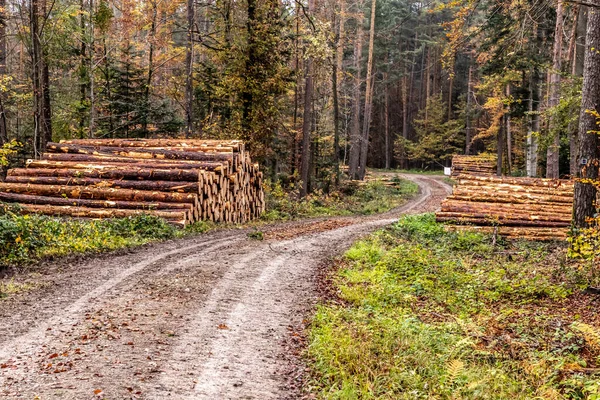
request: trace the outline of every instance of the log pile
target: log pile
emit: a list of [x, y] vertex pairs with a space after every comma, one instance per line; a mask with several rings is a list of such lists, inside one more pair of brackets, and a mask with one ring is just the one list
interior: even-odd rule
[[452, 177], [456, 177], [460, 175], [485, 175], [483, 176], [495, 175], [497, 171], [496, 160], [496, 156], [487, 154], [483, 154], [475, 156], [457, 155], [452, 158]]
[[441, 211], [435, 214], [438, 221], [458, 225], [450, 229], [458, 230], [475, 228], [480, 231], [493, 232], [509, 237], [544, 240], [565, 238], [571, 222], [574, 185], [573, 181], [545, 179], [500, 177], [478, 175], [458, 175], [455, 179], [457, 183], [454, 188], [453, 194], [443, 201]]
[[0, 201], [19, 203], [23, 212], [87, 218], [125, 217], [144, 213], [161, 217], [175, 224], [184, 225], [200, 220], [237, 223], [245, 222], [257, 217], [264, 211], [265, 201], [262, 186], [262, 175], [257, 164], [253, 164], [241, 141], [229, 141], [186, 139], [84, 139], [48, 143], [47, 150], [40, 160], [28, 160], [26, 168], [9, 169], [5, 183], [0, 183]]

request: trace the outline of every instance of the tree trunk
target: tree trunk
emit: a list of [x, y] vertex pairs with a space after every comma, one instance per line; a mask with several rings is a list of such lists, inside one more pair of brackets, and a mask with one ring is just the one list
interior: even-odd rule
[[39, 34], [39, 0], [31, 0], [29, 9], [30, 17], [30, 24], [32, 68], [32, 85], [34, 101], [34, 153], [37, 157], [40, 153], [44, 151], [44, 135], [42, 119], [43, 101], [43, 94], [41, 77], [42, 73], [41, 46]]
[[359, 179], [358, 171], [359, 173], [361, 145], [360, 117], [361, 105], [360, 107], [361, 93], [361, 65], [362, 51], [363, 29], [363, 23], [362, 2], [359, 6], [359, 11], [356, 17], [357, 27], [357, 34], [354, 49], [354, 67], [355, 71], [354, 82], [354, 99], [351, 131], [350, 136], [349, 175], [350, 179]]
[[[7, 47], [6, 24], [6, 0], [0, 0], [0, 78], [4, 78], [7, 73]], [[4, 106], [4, 101], [0, 95], [0, 147], [8, 142], [7, 121]]]
[[80, 33], [81, 37], [80, 50], [80, 67], [79, 76], [80, 80], [79, 84], [80, 90], [80, 106], [81, 108], [79, 122], [79, 137], [84, 138], [85, 127], [86, 123], [86, 114], [83, 106], [84, 106], [87, 101], [88, 95], [88, 82], [89, 72], [87, 69], [89, 65], [87, 57], [86, 27], [85, 18], [86, 14], [84, 0], [80, 0]]
[[570, 70], [573, 75], [575, 75], [576, 55], [576, 51], [577, 31], [579, 20], [579, 4], [575, 4], [572, 10], [573, 18], [573, 24], [571, 30], [569, 41], [567, 56], [567, 61], [566, 63]]
[[194, 41], [195, 13], [195, 4], [194, 0], [187, 0], [187, 42], [185, 64], [186, 62], [186, 77], [185, 100], [186, 126], [186, 137], [190, 137], [193, 132], [193, 103], [194, 99], [193, 86], [193, 59]]
[[389, 89], [387, 80], [389, 75], [386, 72], [384, 75], [384, 127], [385, 151], [385, 168], [390, 170], [390, 145], [389, 122]]
[[155, 1], [149, 1], [152, 8], [152, 18], [148, 40], [149, 44], [148, 57], [148, 71], [144, 89], [144, 106], [142, 122], [142, 131], [147, 137], [148, 131], [148, 119], [150, 108], [150, 97], [154, 68], [154, 53], [157, 18], [157, 5]]
[[358, 172], [358, 178], [362, 181], [364, 178], [366, 173], [367, 159], [369, 147], [369, 136], [372, 113], [373, 91], [374, 82], [373, 75], [373, 64], [374, 44], [375, 26], [376, 0], [372, 0], [370, 24], [369, 43], [369, 48], [366, 81], [365, 102], [363, 128], [361, 138], [361, 146], [360, 162]]
[[472, 74], [473, 68], [471, 64], [469, 67], [468, 75], [467, 90], [466, 111], [465, 115], [466, 119], [466, 137], [465, 154], [468, 155], [470, 154], [471, 143], [472, 139], [471, 128], [471, 119], [472, 97]]
[[528, 177], [537, 177], [538, 173], [538, 145], [539, 121], [540, 119], [538, 114], [540, 97], [541, 97], [538, 70], [533, 69], [531, 73], [529, 85], [529, 94], [528, 107], [530, 114], [528, 118], [527, 148], [526, 151], [526, 173]]
[[338, 88], [343, 66], [344, 37], [345, 7], [345, 0], [339, 0], [340, 7], [338, 23], [339, 25], [336, 37], [336, 61], [333, 65], [332, 71], [333, 93], [334, 121], [334, 159], [335, 187], [339, 186], [340, 178], [340, 147], [339, 143], [340, 137], [340, 120], [339, 97], [339, 90]]
[[[558, 0], [556, 12], [556, 21], [554, 42], [553, 51], [553, 57], [552, 70], [550, 74], [549, 91], [549, 108], [555, 107], [559, 104], [560, 98], [560, 90], [562, 59], [563, 36], [564, 14], [563, 0]], [[549, 146], [547, 152], [547, 161], [546, 178], [559, 178], [559, 172], [560, 133], [554, 116], [550, 122], [550, 131], [552, 135], [552, 142]]]
[[[512, 139], [511, 114], [510, 116], [511, 111], [510, 104], [508, 107], [507, 113], [505, 117], [506, 127], [506, 141], [507, 147], [506, 147], [508, 171], [510, 175], [512, 171]], [[509, 99], [511, 94], [510, 89], [510, 84], [508, 84], [506, 88], [506, 94]]]
[[[95, 30], [94, 19], [93, 17], [89, 20], [90, 30], [89, 62], [89, 83], [90, 103], [89, 138], [93, 138], [95, 135], [96, 114], [95, 93], [95, 84], [94, 71], [95, 67], [94, 63], [95, 45]], [[92, 17], [95, 12], [94, 5], [94, 0], [89, 0], [89, 13]]]
[[[301, 163], [301, 178], [300, 197], [305, 197], [308, 193], [309, 189], [310, 167], [310, 142], [312, 123], [312, 109], [313, 105], [312, 101], [313, 93], [313, 63], [310, 57], [306, 60], [305, 81], [304, 104], [303, 115], [302, 138]], [[314, 0], [309, 0], [306, 12], [309, 18], [314, 7]]]
[[[598, 135], [594, 132], [597, 128], [597, 120], [588, 110], [600, 111], [600, 50], [600, 8], [600, 2], [595, 0], [596, 7], [589, 10], [586, 38], [586, 48], [584, 66], [581, 110], [579, 128], [579, 144], [578, 165], [579, 169], [578, 178], [588, 179], [597, 181], [599, 156], [598, 145]], [[596, 212], [596, 196], [597, 190], [593, 184], [578, 180], [575, 185], [574, 208], [574, 224], [578, 227], [588, 226], [589, 219], [593, 218]]]
[[46, 144], [52, 141], [53, 134], [52, 125], [51, 97], [50, 92], [49, 67], [46, 61], [47, 56], [46, 52], [41, 45], [41, 38], [43, 34], [43, 28], [45, 24], [47, 15], [47, 0], [41, 0], [41, 15], [43, 18], [43, 22], [38, 34], [38, 38], [40, 41], [40, 46], [41, 76], [42, 102], [42, 108], [41, 112], [42, 118], [42, 126], [43, 148], [45, 149]]
[[[503, 170], [503, 166], [504, 146], [505, 142], [504, 137], [504, 131], [505, 125], [503, 120], [498, 132], [497, 143], [497, 175], [502, 176]], [[501, 118], [504, 119], [504, 117]]]

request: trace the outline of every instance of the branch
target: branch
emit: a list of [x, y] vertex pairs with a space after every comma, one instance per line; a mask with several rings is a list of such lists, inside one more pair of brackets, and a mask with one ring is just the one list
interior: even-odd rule
[[313, 29], [313, 31], [316, 31], [316, 28], [311, 17], [309, 16], [307, 11], [304, 5], [301, 1], [297, 0], [295, 0], [295, 3], [301, 7], [304, 15], [307, 19], [311, 25]]

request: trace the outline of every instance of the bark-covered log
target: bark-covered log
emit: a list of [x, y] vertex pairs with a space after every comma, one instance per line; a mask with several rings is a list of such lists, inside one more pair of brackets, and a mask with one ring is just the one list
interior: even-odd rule
[[465, 174], [456, 176], [455, 180], [461, 184], [471, 185], [478, 184], [483, 181], [483, 185], [491, 183], [505, 185], [512, 185], [524, 187], [540, 187], [549, 188], [555, 190], [560, 190], [573, 191], [574, 181], [570, 180], [554, 179], [530, 178], [505, 177], [487, 176], [476, 176]]
[[[218, 162], [210, 162], [179, 160], [139, 159], [125, 157], [109, 156], [100, 156], [76, 154], [66, 154], [44, 153], [43, 160], [32, 160], [27, 163], [28, 167], [35, 167], [44, 165], [44, 161], [58, 161], [74, 163], [74, 164], [64, 164], [71, 168], [75, 164], [102, 165], [104, 164], [104, 169], [109, 169], [111, 165], [122, 166], [130, 165], [143, 168], [170, 169], [200, 169], [212, 171], [223, 171], [223, 173], [229, 173], [228, 163]], [[59, 164], [55, 164], [57, 169]]]
[[442, 211], [476, 212], [498, 212], [515, 213], [524, 212], [532, 214], [547, 215], [558, 215], [571, 217], [572, 211], [568, 205], [563, 205], [559, 206], [532, 204], [527, 206], [526, 208], [520, 207], [516, 204], [506, 203], [477, 202], [461, 201], [449, 199], [442, 202]]
[[105, 156], [109, 157], [114, 156], [125, 157], [137, 159], [154, 159], [177, 160], [204, 161], [233, 161], [234, 157], [234, 152], [212, 152], [190, 151], [173, 151], [158, 149], [150, 149], [134, 147], [111, 147], [103, 146], [95, 147], [73, 144], [48, 143], [47, 147], [47, 151], [59, 153], [81, 154], [88, 155]]
[[100, 188], [81, 186], [49, 185], [42, 185], [0, 182], [0, 192], [10, 193], [29, 194], [44, 196], [74, 198], [113, 200], [160, 202], [189, 203], [195, 204], [198, 200], [198, 195], [189, 193], [180, 193], [123, 189], [107, 188]]
[[197, 182], [154, 181], [130, 180], [110, 180], [95, 178], [59, 177], [29, 176], [7, 176], [5, 182], [10, 183], [23, 183], [47, 185], [89, 186], [93, 186], [107, 188], [116, 188], [155, 191], [190, 193], [199, 193], [199, 186]]
[[44, 168], [22, 168], [12, 169], [8, 171], [8, 176], [69, 177], [83, 178], [81, 177], [104, 179], [146, 180], [150, 181], [157, 180], [169, 181], [198, 182], [199, 175], [199, 171], [191, 169], [161, 169], [141, 168], [133, 166], [112, 166], [108, 169], [106, 164], [96, 165], [97, 168], [90, 168], [86, 165], [77, 164], [71, 168], [56, 168], [50, 163], [43, 163]]
[[193, 211], [193, 204], [187, 203], [148, 202], [134, 201], [95, 200], [93, 199], [72, 199], [61, 197], [53, 197], [22, 194], [0, 192], [0, 201], [10, 203], [15, 203], [41, 205], [72, 206], [80, 206], [94, 208], [111, 208], [128, 209], [151, 210], [171, 210], [176, 209]]
[[513, 191], [494, 191], [490, 193], [483, 190], [472, 190], [468, 188], [457, 186], [454, 190], [453, 198], [474, 201], [508, 202], [521, 203], [525, 201], [528, 201], [536, 203], [557, 203], [572, 204], [573, 200], [573, 197], [568, 195], [557, 195], [532, 193]]
[[188, 212], [180, 210], [142, 210], [120, 209], [106, 209], [70, 206], [36, 205], [26, 204], [20, 204], [22, 214], [29, 214], [33, 213], [45, 215], [104, 219], [105, 218], [119, 218], [142, 215], [150, 215], [163, 218], [169, 221], [174, 221], [181, 225], [186, 225], [190, 223]]
[[60, 143], [69, 144], [74, 144], [98, 146], [125, 147], [176, 147], [230, 147], [239, 152], [244, 150], [244, 145], [242, 141], [236, 140], [213, 140], [191, 139], [73, 139], [69, 140], [61, 140]]

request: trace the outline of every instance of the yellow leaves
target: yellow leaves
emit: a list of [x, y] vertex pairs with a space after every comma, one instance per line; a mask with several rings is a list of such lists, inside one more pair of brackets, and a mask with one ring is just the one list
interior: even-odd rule
[[7, 166], [9, 162], [10, 157], [15, 156], [20, 148], [23, 147], [21, 143], [13, 139], [12, 141], [5, 144], [0, 148], [0, 166]]
[[331, 42], [333, 31], [329, 22], [315, 21], [315, 30], [306, 37], [308, 44], [305, 54], [305, 58], [311, 58], [315, 61], [325, 61], [333, 56], [333, 50], [329, 44]]
[[593, 326], [585, 324], [581, 322], [576, 322], [571, 323], [571, 328], [581, 334], [586, 342], [587, 345], [596, 352], [600, 351], [600, 333]]

